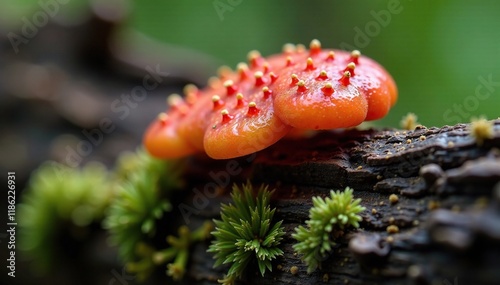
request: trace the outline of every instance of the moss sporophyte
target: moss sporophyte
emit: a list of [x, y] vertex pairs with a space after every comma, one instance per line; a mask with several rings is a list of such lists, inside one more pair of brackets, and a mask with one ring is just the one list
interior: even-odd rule
[[310, 273], [321, 265], [321, 261], [328, 255], [335, 243], [334, 239], [343, 234], [343, 230], [348, 227], [359, 228], [359, 222], [363, 219], [358, 214], [366, 209], [360, 205], [361, 199], [353, 199], [353, 189], [347, 187], [343, 192], [330, 190], [330, 196], [324, 199], [320, 197], [312, 197], [313, 206], [310, 210], [309, 215], [309, 220], [306, 221], [307, 227], [300, 226], [295, 229], [295, 233], [291, 236], [298, 241], [293, 247], [296, 252], [300, 255], [302, 260], [308, 265], [307, 273]]
[[207, 251], [213, 253], [216, 260], [214, 267], [226, 264], [231, 264], [227, 274], [224, 279], [219, 280], [219, 283], [226, 284], [233, 284], [235, 280], [241, 278], [247, 268], [252, 262], [256, 262], [262, 277], [268, 269], [272, 271], [271, 261], [284, 252], [278, 247], [285, 234], [284, 229], [281, 225], [283, 221], [273, 222], [273, 217], [276, 209], [270, 207], [270, 197], [274, 191], [268, 191], [266, 187], [262, 185], [258, 190], [256, 197], [254, 197], [252, 184], [248, 183], [240, 187], [234, 185], [231, 195], [233, 203], [221, 205], [221, 220], [213, 220], [217, 228], [211, 233], [215, 238]]

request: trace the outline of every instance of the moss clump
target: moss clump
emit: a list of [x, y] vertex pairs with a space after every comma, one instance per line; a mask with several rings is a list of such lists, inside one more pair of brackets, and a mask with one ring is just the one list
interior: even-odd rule
[[265, 274], [266, 270], [272, 270], [271, 261], [277, 257], [283, 254], [283, 251], [278, 247], [285, 233], [281, 221], [274, 223], [272, 222], [275, 210], [270, 207], [270, 198], [273, 192], [268, 191], [267, 187], [261, 186], [256, 197], [253, 196], [253, 189], [252, 184], [248, 183], [242, 186], [242, 190], [234, 184], [232, 194], [233, 204], [223, 204], [221, 207], [221, 220], [214, 220], [216, 227], [212, 234], [215, 238], [208, 251], [214, 253], [215, 263], [215, 267], [225, 264], [231, 264], [228, 272], [225, 278], [219, 281], [219, 283], [226, 284], [233, 284], [236, 279], [241, 278], [245, 270], [251, 262], [256, 260], [261, 275]]
[[58, 252], [63, 255], [59, 242], [63, 238], [68, 238], [77, 241], [85, 240], [90, 232], [88, 228], [91, 224], [100, 222], [112, 196], [112, 190], [109, 173], [103, 165], [95, 162], [87, 164], [83, 169], [69, 167], [55, 162], [49, 161], [42, 165], [32, 173], [27, 188], [23, 193], [18, 213], [20, 230], [20, 247], [29, 258], [34, 260], [41, 271], [49, 269], [55, 259], [59, 258]]
[[293, 247], [298, 254], [302, 255], [302, 259], [308, 266], [308, 274], [320, 266], [320, 262], [325, 258], [335, 244], [334, 239], [343, 233], [344, 228], [351, 226], [355, 228], [359, 228], [359, 222], [363, 219], [358, 214], [366, 209], [360, 205], [361, 199], [353, 199], [353, 190], [347, 187], [343, 192], [331, 190], [330, 196], [324, 199], [320, 197], [312, 197], [313, 206], [310, 210], [309, 216], [309, 220], [306, 221], [307, 227], [300, 226], [295, 229], [295, 233], [292, 235], [298, 242]]
[[103, 224], [104, 228], [109, 230], [112, 243], [118, 246], [119, 254], [123, 261], [130, 262], [138, 258], [136, 254], [136, 247], [142, 243], [147, 243], [154, 235], [156, 231], [156, 223], [166, 212], [170, 211], [172, 207], [169, 200], [172, 193], [182, 185], [181, 175], [183, 169], [178, 162], [159, 160], [152, 157], [143, 151], [139, 150], [135, 153], [126, 153], [121, 156], [115, 173], [118, 181], [115, 186], [115, 195]]

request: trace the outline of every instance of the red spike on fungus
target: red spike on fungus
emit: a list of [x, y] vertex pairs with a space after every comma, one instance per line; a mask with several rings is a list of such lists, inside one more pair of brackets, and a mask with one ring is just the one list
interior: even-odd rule
[[321, 52], [321, 44], [319, 40], [315, 39], [313, 39], [310, 44], [310, 55], [315, 55]]
[[237, 103], [236, 104], [235, 109], [238, 109], [243, 107], [245, 102], [244, 101], [244, 97], [242, 93], [237, 93], [239, 94], [236, 94]]
[[334, 89], [331, 83], [327, 83], [321, 88], [321, 92], [322, 91], [324, 95], [329, 96], [334, 93]]
[[221, 100], [220, 96], [216, 95], [213, 95], [212, 98], [213, 106], [213, 110], [215, 111], [223, 107], [225, 103]]
[[264, 78], [263, 77], [263, 73], [259, 71], [258, 71], [254, 73], [255, 81], [255, 87], [259, 87], [265, 84]]
[[263, 65], [263, 74], [267, 74], [269, 72], [270, 68], [269, 64], [268, 62], [264, 62]]
[[306, 47], [302, 44], [298, 44], [297, 43], [296, 48], [297, 53], [304, 53], [306, 51]]
[[305, 92], [307, 89], [305, 85], [305, 82], [303, 80], [299, 80], [297, 83], [297, 91], [300, 92]]
[[243, 81], [250, 77], [249, 73], [249, 69], [247, 64], [242, 62], [237, 65], [237, 71], [239, 75], [239, 80], [242, 81]]
[[227, 66], [224, 65], [224, 66], [219, 67], [217, 71], [218, 74], [220, 79], [223, 80], [224, 80], [230, 77], [231, 76], [233, 72], [231, 68]]
[[335, 53], [334, 51], [330, 51], [327, 56], [326, 59], [326, 61], [333, 61], [335, 58]]
[[208, 85], [210, 89], [216, 89], [220, 87], [221, 85], [222, 84], [220, 79], [216, 77], [210, 77], [207, 82], [207, 86]]
[[351, 77], [355, 76], [354, 69], [355, 71], [356, 64], [354, 62], [350, 62], [346, 67], [344, 70], [344, 72], [349, 70]]
[[298, 76], [296, 74], [292, 74], [291, 77], [291, 85], [295, 86], [299, 81]]
[[295, 52], [296, 50], [296, 46], [294, 44], [288, 43], [283, 45], [282, 52], [285, 54], [291, 54]]
[[163, 113], [158, 114], [157, 119], [163, 127], [164, 126], [168, 123], [169, 116], [165, 112], [161, 112]]
[[351, 75], [349, 71], [345, 71], [343, 74], [343, 75], [339, 80], [339, 81], [342, 85], [347, 86], [350, 84], [350, 79]]
[[270, 72], [269, 75], [271, 82], [271, 84], [275, 82], [276, 81], [278, 77], [274, 72]]
[[316, 79], [320, 80], [324, 80], [328, 79], [327, 72], [324, 70], [322, 70]]
[[166, 98], [167, 106], [168, 106], [173, 109], [177, 109], [178, 107], [182, 105], [183, 101], [182, 97], [180, 95], [176, 94], [172, 94]]
[[293, 65], [293, 63], [294, 65], [293, 60], [291, 56], [287, 56], [286, 58], [286, 62], [285, 66], [288, 67]]
[[251, 68], [255, 68], [259, 67], [262, 63], [263, 58], [262, 57], [260, 53], [256, 50], [253, 50], [248, 53], [248, 60], [251, 67]]
[[311, 71], [315, 69], [314, 64], [312, 58], [308, 57], [310, 58], [307, 58], [306, 66], [305, 71]]
[[188, 84], [184, 87], [183, 92], [185, 95], [185, 99], [186, 103], [190, 106], [194, 105], [197, 101], [199, 95], [199, 91], [197, 87], [193, 84]]
[[232, 118], [233, 120], [233, 116], [229, 115], [229, 113], [227, 109], [225, 109], [221, 111], [222, 118], [221, 123], [222, 124], [224, 124], [228, 123]]
[[252, 101], [252, 102], [249, 103], [248, 106], [247, 116], [250, 117], [254, 116], [258, 114], [260, 110], [256, 107], [256, 103]]
[[351, 53], [350, 57], [350, 61], [354, 62], [355, 64], [359, 64], [359, 58], [361, 54], [359, 50], [353, 50]]
[[231, 96], [235, 94], [236, 94], [237, 90], [238, 90], [236, 86], [235, 85], [232, 80], [228, 80], [224, 82], [224, 87], [226, 88], [226, 92], [227, 96]]
[[262, 90], [263, 92], [263, 98], [265, 99], [269, 98], [272, 94], [272, 92], [266, 85], [265, 88], [264, 86]]

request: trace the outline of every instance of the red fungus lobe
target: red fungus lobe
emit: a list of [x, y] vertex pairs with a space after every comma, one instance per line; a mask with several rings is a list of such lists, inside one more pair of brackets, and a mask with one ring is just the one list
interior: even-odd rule
[[179, 123], [185, 115], [179, 110], [186, 110], [182, 107], [188, 107], [182, 103], [177, 103], [180, 105], [171, 106], [167, 113], [162, 113], [158, 115], [157, 119], [152, 122], [148, 127], [145, 132], [143, 141], [146, 149], [152, 155], [159, 158], [178, 158], [192, 154], [196, 152], [196, 149], [187, 143], [178, 133], [178, 127]]
[[265, 58], [257, 51], [251, 51], [248, 55], [248, 64], [240, 63], [234, 71], [227, 67], [221, 67], [218, 71], [218, 77], [209, 78], [208, 87], [199, 90], [191, 84], [184, 89], [186, 102], [175, 96], [170, 98], [170, 108], [149, 126], [144, 136], [144, 143], [148, 151], [154, 156], [161, 158], [177, 158], [201, 151], [216, 159], [224, 159], [247, 155], [270, 146], [290, 132], [289, 136], [298, 137], [309, 134], [314, 130], [342, 128], [355, 126], [366, 120], [382, 118], [396, 102], [398, 96], [395, 81], [381, 65], [357, 51], [349, 52], [338, 50], [324, 49], [319, 41], [313, 39], [307, 51], [304, 45], [285, 44], [282, 53]]

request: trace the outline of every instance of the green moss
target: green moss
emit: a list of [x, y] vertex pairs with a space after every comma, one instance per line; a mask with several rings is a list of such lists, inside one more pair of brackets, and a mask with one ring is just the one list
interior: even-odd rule
[[124, 262], [134, 261], [137, 257], [135, 248], [141, 243], [145, 243], [156, 234], [156, 222], [167, 212], [172, 208], [169, 200], [173, 191], [182, 185], [181, 175], [183, 167], [179, 162], [159, 160], [150, 156], [142, 150], [138, 150], [137, 153], [126, 153], [121, 156], [116, 171], [118, 181], [115, 187], [116, 193], [103, 224], [105, 229], [109, 230], [112, 243], [118, 246], [120, 256]]
[[226, 277], [218, 282], [224, 284], [233, 284], [236, 279], [241, 278], [245, 270], [252, 261], [256, 261], [261, 275], [265, 274], [266, 270], [272, 270], [271, 261], [277, 257], [283, 254], [283, 251], [278, 247], [285, 233], [284, 229], [281, 225], [282, 221], [274, 223], [272, 222], [275, 210], [270, 207], [270, 198], [273, 192], [268, 191], [267, 187], [261, 186], [258, 191], [257, 197], [253, 197], [253, 189], [252, 184], [248, 183], [242, 186], [243, 190], [234, 184], [232, 194], [233, 204], [223, 204], [221, 207], [221, 220], [214, 220], [216, 228], [212, 233], [215, 238], [208, 251], [214, 253], [215, 263], [215, 267], [225, 264], [231, 264]]
[[296, 252], [301, 255], [302, 260], [308, 265], [308, 274], [320, 266], [320, 262], [325, 258], [335, 244], [334, 237], [340, 235], [345, 228], [351, 226], [355, 228], [359, 228], [359, 221], [363, 220], [358, 214], [366, 209], [360, 205], [361, 199], [353, 199], [353, 190], [347, 187], [344, 192], [336, 191], [331, 190], [330, 196], [325, 199], [318, 197], [313, 197], [313, 206], [310, 210], [309, 216], [309, 220], [306, 221], [307, 227], [300, 226], [295, 229], [295, 233], [292, 235], [298, 242], [293, 247]]
[[41, 270], [48, 270], [61, 250], [58, 242], [62, 233], [75, 240], [84, 240], [90, 231], [85, 229], [90, 225], [101, 220], [112, 196], [110, 176], [104, 165], [97, 163], [89, 163], [83, 169], [73, 168], [54, 162], [46, 162], [33, 172], [30, 178], [29, 183], [22, 196], [18, 214], [20, 231], [19, 243], [21, 248], [29, 259], [33, 259]]

